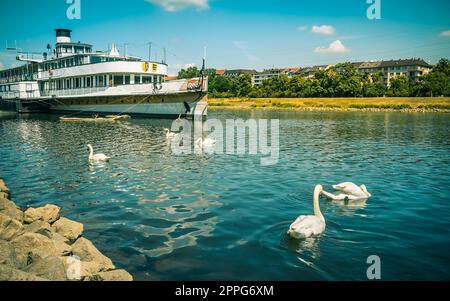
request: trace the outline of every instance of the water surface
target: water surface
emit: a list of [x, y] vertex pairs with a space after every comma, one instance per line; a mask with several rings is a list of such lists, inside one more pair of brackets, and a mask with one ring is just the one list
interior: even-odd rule
[[[450, 280], [450, 193], [448, 189], [450, 176], [450, 119], [448, 114], [426, 113], [381, 113], [242, 111], [217, 110], [211, 112], [210, 119], [244, 118], [280, 119], [280, 160], [276, 166], [261, 166], [259, 156], [205, 155], [173, 156], [165, 138], [164, 129], [172, 124], [164, 120], [134, 119], [115, 124], [59, 123], [56, 116], [41, 115], [14, 117], [0, 117], [0, 174], [12, 189], [15, 202], [23, 208], [51, 203], [61, 206], [63, 215], [84, 223], [86, 237], [90, 239], [121, 268], [125, 268], [140, 280], [366, 280], [367, 256], [378, 255], [382, 261], [382, 276], [384, 280]], [[301, 241], [290, 240], [285, 234], [290, 224], [299, 214], [312, 214], [312, 196], [314, 185], [323, 184], [326, 188], [343, 181], [351, 181], [366, 185], [373, 196], [365, 205], [349, 206], [322, 201], [322, 210], [327, 220], [327, 230], [321, 237]], [[115, 156], [110, 163], [90, 166], [87, 161], [86, 143], [94, 144], [96, 151]]]

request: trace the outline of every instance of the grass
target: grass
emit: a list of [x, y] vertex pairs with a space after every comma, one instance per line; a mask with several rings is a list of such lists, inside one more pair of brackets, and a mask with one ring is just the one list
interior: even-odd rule
[[390, 98], [231, 98], [227, 99], [221, 98], [215, 98], [209, 99], [209, 106], [214, 107], [245, 108], [262, 108], [283, 109], [300, 110], [304, 109], [313, 110], [380, 110], [409, 111], [413, 110], [418, 111], [439, 111], [450, 112], [450, 97], [440, 98], [395, 98]]

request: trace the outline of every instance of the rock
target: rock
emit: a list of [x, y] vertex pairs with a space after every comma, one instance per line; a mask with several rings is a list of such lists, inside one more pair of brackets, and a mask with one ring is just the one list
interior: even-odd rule
[[0, 192], [0, 198], [9, 199], [9, 194], [5, 192]]
[[25, 267], [33, 263], [34, 261], [45, 258], [49, 256], [62, 256], [70, 254], [70, 246], [62, 242], [58, 242], [50, 239], [41, 234], [27, 232], [11, 241], [12, 245], [15, 249], [18, 261], [19, 267]]
[[6, 215], [0, 213], [0, 239], [9, 241], [18, 236], [22, 235], [24, 232], [24, 228], [22, 224], [18, 221]]
[[52, 232], [52, 237], [51, 237], [55, 242], [69, 244], [70, 246], [71, 242], [68, 239], [61, 235], [55, 232]]
[[58, 206], [52, 205], [46, 205], [46, 206], [39, 208], [30, 208], [25, 211], [24, 216], [24, 221], [29, 224], [39, 220], [47, 222], [51, 224], [59, 219], [60, 215], [60, 209]]
[[26, 232], [37, 233], [45, 236], [50, 239], [53, 238], [53, 232], [54, 232], [50, 224], [46, 222], [39, 220], [25, 226], [25, 230]]
[[82, 234], [84, 229], [83, 224], [70, 220], [66, 218], [60, 218], [59, 220], [55, 222], [52, 226], [56, 231], [59, 234], [63, 236], [72, 242], [78, 239]]
[[67, 274], [66, 270], [64, 257], [50, 256], [42, 259], [37, 260], [30, 265], [25, 268], [24, 271], [35, 275], [40, 277], [54, 281], [67, 281]]
[[1, 178], [0, 181], [0, 192], [3, 192], [9, 195], [10, 191], [8, 187], [7, 187], [5, 183]]
[[0, 265], [7, 265], [12, 267], [16, 267], [17, 265], [17, 260], [14, 248], [12, 247], [11, 243], [4, 240], [0, 240]]
[[124, 270], [112, 270], [114, 271], [102, 272], [101, 272], [85, 278], [84, 280], [89, 281], [133, 281], [133, 278], [131, 274]]
[[88, 240], [84, 238], [79, 238], [72, 246], [72, 251], [73, 255], [78, 256], [82, 262], [81, 264], [82, 274], [84, 276], [91, 275], [95, 273], [107, 271], [115, 269], [115, 267], [110, 259], [105, 256]]
[[11, 201], [7, 199], [3, 198], [0, 197], [0, 213], [1, 213], [10, 217], [20, 222], [24, 221], [23, 220], [23, 212]]
[[48, 281], [48, 279], [45, 279], [37, 276], [33, 274], [24, 272], [16, 269], [10, 266], [0, 264], [0, 281]]

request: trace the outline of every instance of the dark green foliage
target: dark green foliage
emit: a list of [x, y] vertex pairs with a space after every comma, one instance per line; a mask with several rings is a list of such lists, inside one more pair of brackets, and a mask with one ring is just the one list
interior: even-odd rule
[[[306, 78], [302, 75], [294, 76], [290, 78], [284, 75], [266, 80], [259, 86], [252, 86], [252, 79], [250, 75], [243, 75], [236, 77], [226, 77], [216, 76], [216, 69], [207, 69], [207, 74], [209, 78], [209, 91], [211, 97], [224, 98], [239, 97], [262, 98], [307, 98], [316, 97], [320, 98], [331, 97], [382, 97], [386, 96], [397, 97], [450, 96], [450, 61], [442, 58], [432, 71], [427, 75], [415, 80], [409, 80], [403, 76], [392, 78], [389, 87], [382, 81], [382, 74], [359, 73], [351, 63], [345, 63], [339, 64], [327, 70], [318, 71], [312, 78]], [[189, 78], [201, 76], [201, 71], [196, 66], [180, 71], [178, 78]]]

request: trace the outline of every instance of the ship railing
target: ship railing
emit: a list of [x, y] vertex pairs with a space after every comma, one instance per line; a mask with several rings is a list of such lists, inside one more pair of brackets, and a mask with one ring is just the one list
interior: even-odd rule
[[4, 92], [0, 92], [0, 96], [5, 99], [28, 99], [39, 98], [40, 96], [39, 90], [30, 90], [26, 91], [14, 91]]
[[97, 87], [93, 88], [84, 88], [74, 89], [60, 90], [56, 90], [44, 91], [41, 96], [54, 96], [58, 97], [67, 96], [71, 96], [86, 95], [105, 91], [109, 88], [107, 87]]

